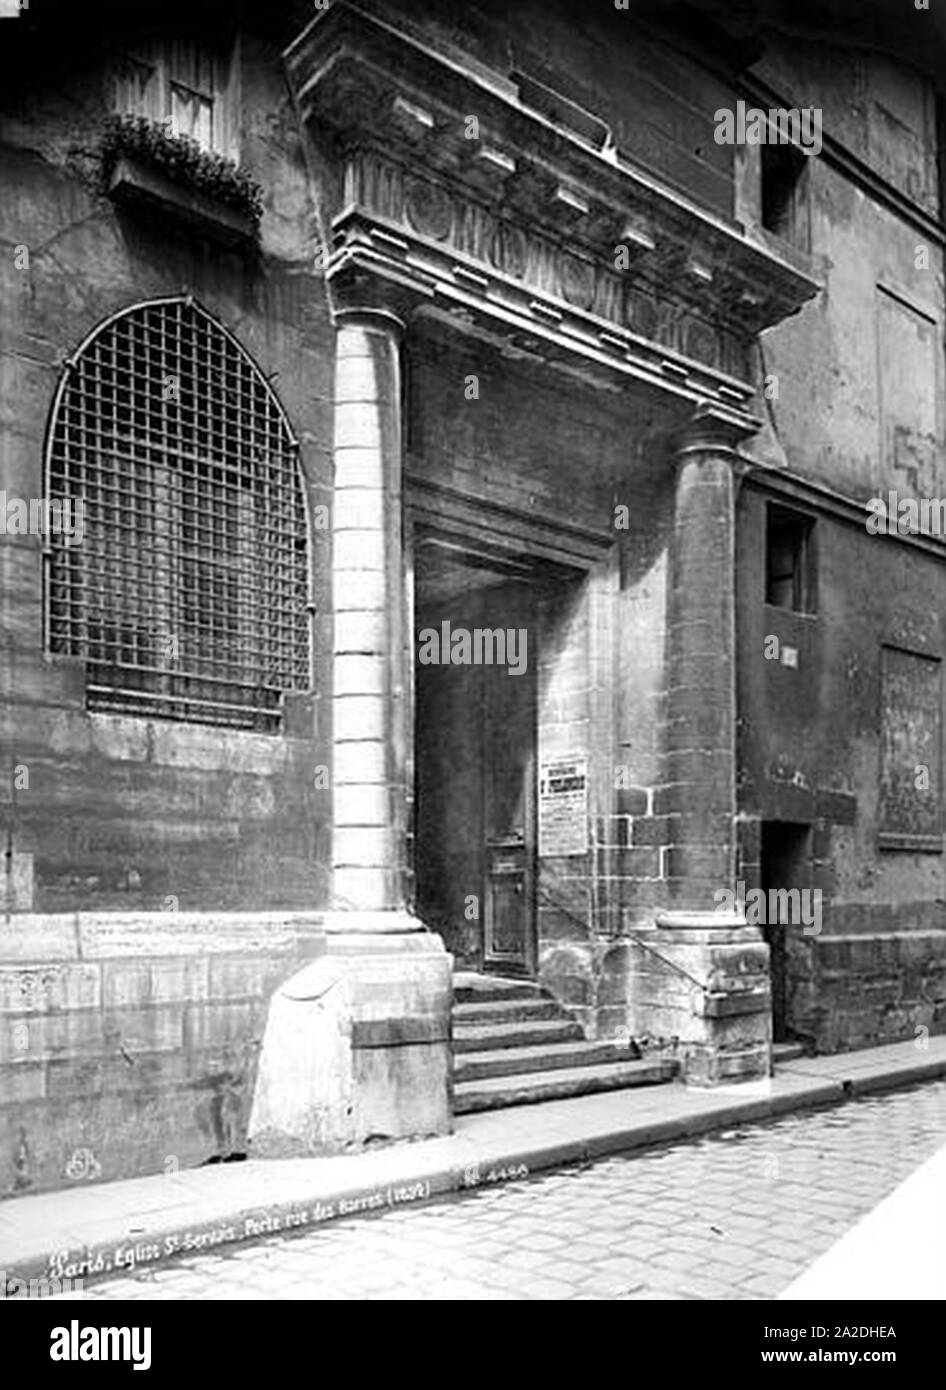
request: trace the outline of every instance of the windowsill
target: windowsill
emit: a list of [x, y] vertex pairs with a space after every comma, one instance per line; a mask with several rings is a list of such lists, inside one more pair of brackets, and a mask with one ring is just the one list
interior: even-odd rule
[[819, 613], [815, 611], [803, 611], [765, 601], [763, 606], [766, 608], [783, 615], [801, 619], [818, 619]]
[[257, 228], [252, 218], [205, 193], [182, 184], [166, 173], [124, 154], [116, 164], [109, 183], [109, 194], [119, 206], [150, 212], [157, 210], [184, 225], [189, 226], [218, 241], [231, 245], [249, 245], [257, 240]]

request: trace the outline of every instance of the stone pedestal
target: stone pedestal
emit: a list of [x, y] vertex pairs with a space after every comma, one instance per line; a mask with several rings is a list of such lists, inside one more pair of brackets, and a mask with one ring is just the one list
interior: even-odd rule
[[275, 994], [270, 1005], [249, 1126], [248, 1152], [255, 1157], [294, 1157], [336, 1152], [370, 1142], [449, 1133], [450, 1029], [452, 962], [438, 935], [406, 929], [381, 934], [344, 932], [327, 935], [324, 954], [297, 972]]
[[764, 1078], [770, 1074], [771, 1024], [769, 949], [758, 928], [746, 926], [744, 917], [708, 912], [666, 912], [657, 914], [658, 931], [646, 937], [647, 949], [635, 975], [633, 1009], [638, 1031], [673, 1049], [680, 1062], [682, 1078], [689, 1084], [704, 1085]]

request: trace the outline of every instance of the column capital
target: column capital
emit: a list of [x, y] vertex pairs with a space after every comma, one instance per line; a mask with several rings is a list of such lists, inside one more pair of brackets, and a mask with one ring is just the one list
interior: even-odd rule
[[333, 321], [336, 328], [349, 327], [362, 327], [370, 330], [387, 332], [400, 340], [406, 331], [406, 324], [400, 316], [385, 306], [367, 303], [354, 303], [337, 306], [332, 313]]
[[692, 416], [671, 437], [674, 455], [677, 460], [696, 454], [710, 454], [716, 457], [727, 456], [736, 457], [738, 445], [760, 428], [760, 422], [753, 417], [717, 404], [707, 402], [697, 407]]

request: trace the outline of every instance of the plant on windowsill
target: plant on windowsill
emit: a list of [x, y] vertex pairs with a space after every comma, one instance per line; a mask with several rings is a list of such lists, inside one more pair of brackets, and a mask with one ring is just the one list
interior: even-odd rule
[[111, 116], [106, 122], [101, 148], [106, 189], [118, 202], [160, 207], [187, 222], [201, 225], [205, 230], [229, 240], [256, 240], [262, 209], [263, 190], [242, 168], [222, 155], [206, 151], [192, 138], [172, 133], [167, 126], [137, 115]]

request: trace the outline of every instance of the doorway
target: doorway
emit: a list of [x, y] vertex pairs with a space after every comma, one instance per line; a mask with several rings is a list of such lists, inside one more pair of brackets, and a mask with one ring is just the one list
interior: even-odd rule
[[791, 957], [788, 932], [801, 929], [800, 924], [789, 921], [784, 894], [776, 899], [777, 890], [805, 889], [810, 880], [810, 825], [770, 820], [763, 820], [761, 824], [760, 865], [760, 886], [765, 895], [766, 911], [764, 935], [770, 947], [773, 1042], [792, 1042], [790, 995]]
[[535, 977], [537, 969], [536, 922], [536, 775], [539, 668], [543, 625], [564, 578], [560, 567], [523, 556], [498, 555], [418, 529], [414, 537], [414, 761], [413, 864], [415, 911], [427, 925], [441, 934], [459, 969]]

